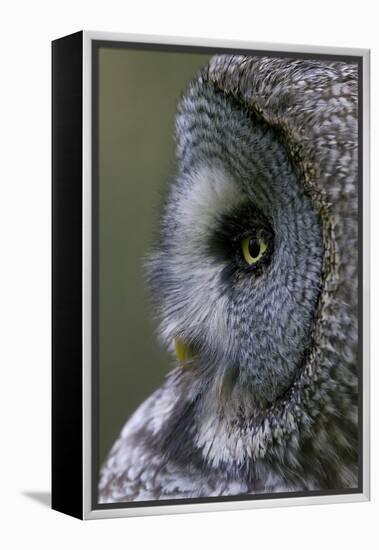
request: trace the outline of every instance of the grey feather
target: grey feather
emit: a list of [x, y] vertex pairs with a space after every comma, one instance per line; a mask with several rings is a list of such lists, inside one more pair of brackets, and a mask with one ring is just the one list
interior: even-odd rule
[[[194, 79], [179, 106], [176, 123], [178, 174], [170, 188], [162, 215], [159, 238], [146, 266], [163, 344], [173, 353], [173, 341], [178, 335], [194, 352], [190, 366], [174, 368], [163, 385], [130, 417], [101, 470], [99, 502], [115, 502], [270, 492], [356, 488], [358, 483], [357, 271], [358, 267], [357, 65], [339, 62], [232, 56], [218, 56]], [[238, 238], [252, 230], [265, 231], [271, 243], [264, 262], [255, 270], [245, 268], [238, 259]]]

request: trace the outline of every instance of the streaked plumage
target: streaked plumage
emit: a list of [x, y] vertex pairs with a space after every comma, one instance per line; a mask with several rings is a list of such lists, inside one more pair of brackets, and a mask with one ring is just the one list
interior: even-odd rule
[[[286, 491], [355, 488], [358, 482], [357, 341], [358, 198], [357, 137], [357, 65], [340, 62], [232, 56], [218, 56], [194, 79], [179, 106], [176, 123], [178, 174], [170, 188], [162, 215], [159, 240], [145, 265], [159, 322], [162, 342], [173, 352], [178, 337], [191, 351], [191, 357], [172, 371], [164, 383], [129, 419], [102, 469], [99, 487], [100, 502], [185, 498]], [[263, 260], [254, 269], [243, 264], [239, 243], [251, 231], [263, 233], [269, 244]]]

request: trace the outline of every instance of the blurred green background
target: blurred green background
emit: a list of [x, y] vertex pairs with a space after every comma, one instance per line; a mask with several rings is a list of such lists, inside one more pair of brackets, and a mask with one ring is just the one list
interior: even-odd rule
[[207, 63], [210, 55], [201, 54], [132, 50], [123, 48], [101, 47], [99, 52], [99, 316], [99, 460], [101, 465], [126, 420], [141, 402], [162, 383], [164, 376], [173, 366], [173, 359], [158, 345], [149, 297], [143, 282], [143, 258], [149, 251], [158, 223], [162, 196], [169, 180], [176, 173], [175, 160], [174, 122], [177, 103], [195, 72]]

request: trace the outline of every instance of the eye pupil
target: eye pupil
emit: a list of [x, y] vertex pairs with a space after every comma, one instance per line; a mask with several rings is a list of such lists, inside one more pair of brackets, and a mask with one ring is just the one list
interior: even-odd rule
[[251, 238], [249, 241], [248, 249], [250, 254], [252, 258], [256, 258], [259, 256], [261, 248], [260, 242], [261, 241], [256, 238]]

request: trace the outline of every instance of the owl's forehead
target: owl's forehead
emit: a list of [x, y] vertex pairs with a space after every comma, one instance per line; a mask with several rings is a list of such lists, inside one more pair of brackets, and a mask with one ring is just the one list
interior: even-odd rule
[[234, 176], [221, 166], [215, 164], [211, 165], [204, 165], [194, 168], [181, 182], [176, 190], [178, 207], [176, 213], [182, 227], [186, 226], [198, 231], [209, 229], [219, 220], [221, 216], [242, 205], [246, 200], [246, 195]]
[[286, 202], [293, 201], [302, 193], [285, 149], [274, 130], [263, 121], [259, 120], [235, 101], [211, 87], [205, 86], [200, 90], [196, 90], [183, 99], [176, 123], [177, 135], [178, 177], [173, 186], [172, 195], [177, 206], [180, 223], [197, 220], [204, 225], [229, 212], [245, 201], [252, 203], [269, 219], [274, 211], [280, 212]]

